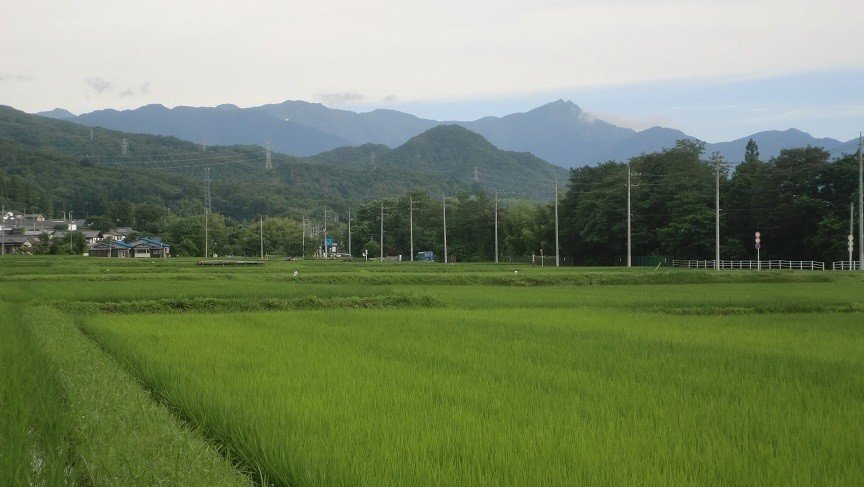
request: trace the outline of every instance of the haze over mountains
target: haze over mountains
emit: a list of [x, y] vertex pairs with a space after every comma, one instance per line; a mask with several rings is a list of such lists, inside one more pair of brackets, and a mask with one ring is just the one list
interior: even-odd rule
[[[192, 142], [224, 145], [239, 144], [270, 145], [275, 151], [297, 156], [309, 156], [345, 146], [380, 144], [392, 148], [431, 128], [444, 124], [460, 125], [481, 135], [498, 148], [508, 151], [525, 152], [564, 167], [577, 167], [609, 160], [624, 160], [644, 152], [651, 152], [674, 146], [677, 139], [697, 139], [677, 129], [654, 127], [640, 131], [618, 126], [594, 117], [571, 101], [558, 100], [523, 113], [516, 113], [500, 117], [486, 117], [472, 121], [436, 121], [393, 110], [380, 109], [362, 113], [332, 108], [316, 103], [291, 101], [248, 108], [225, 104], [214, 107], [178, 107], [170, 109], [161, 105], [148, 105], [132, 110], [100, 110], [76, 116], [63, 109], [56, 109], [39, 115], [122, 131], [174, 136]], [[743, 157], [745, 144], [751, 137], [758, 143], [763, 159], [777, 155], [781, 149], [811, 145], [832, 149], [847, 143], [829, 138], [819, 139], [799, 130], [761, 132], [730, 141], [706, 145], [706, 152], [719, 151], [729, 162], [739, 162]]]
[[424, 191], [433, 196], [497, 192], [501, 197], [549, 201], [556, 181], [565, 181], [568, 171], [530, 154], [509, 152], [497, 148], [479, 135], [460, 126], [448, 125], [435, 126], [394, 149], [381, 145], [346, 146], [311, 157], [304, 158], [272, 153], [272, 170], [265, 167], [266, 156], [260, 146], [242, 145], [205, 147], [173, 137], [130, 133], [99, 128], [91, 129], [76, 123], [27, 114], [0, 104], [0, 188], [4, 188], [2, 199], [6, 207], [30, 211], [70, 208], [81, 216], [103, 213], [110, 202], [124, 200], [139, 204], [156, 204], [180, 212], [201, 211], [203, 171], [210, 167], [214, 209], [237, 220], [263, 215], [298, 215], [324, 206], [344, 210], [375, 199], [402, 196], [413, 191]]

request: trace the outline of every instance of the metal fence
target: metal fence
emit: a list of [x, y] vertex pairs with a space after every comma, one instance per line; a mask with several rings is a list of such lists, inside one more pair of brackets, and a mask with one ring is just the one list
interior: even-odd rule
[[[825, 263], [818, 261], [805, 261], [771, 260], [758, 261], [752, 260], [720, 260], [720, 269], [747, 269], [758, 270], [762, 269], [766, 270], [775, 269], [800, 270], [825, 270]], [[715, 260], [672, 260], [673, 267], [711, 269], [715, 268]]]
[[860, 269], [858, 261], [851, 261], [846, 260], [842, 261], [836, 261], [832, 263], [832, 270], [856, 270]]

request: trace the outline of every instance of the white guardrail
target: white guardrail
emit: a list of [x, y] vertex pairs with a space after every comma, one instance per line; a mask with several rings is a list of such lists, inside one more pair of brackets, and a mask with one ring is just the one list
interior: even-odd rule
[[[767, 270], [776, 269], [799, 270], [825, 270], [825, 262], [816, 261], [765, 260], [763, 261], [750, 260], [720, 260], [720, 269], [738, 269]], [[672, 267], [714, 269], [715, 267], [715, 260], [672, 260]]]

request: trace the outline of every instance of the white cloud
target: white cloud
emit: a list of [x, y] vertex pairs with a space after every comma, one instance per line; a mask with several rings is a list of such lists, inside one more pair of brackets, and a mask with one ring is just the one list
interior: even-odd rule
[[113, 84], [110, 82], [100, 77], [93, 77], [89, 78], [85, 78], [85, 82], [99, 95], [113, 90]]
[[24, 83], [29, 82], [34, 80], [34, 77], [29, 75], [23, 75], [11, 73], [0, 72], [0, 82], [13, 82]]
[[150, 88], [150, 84], [148, 81], [137, 86], [119, 90], [115, 87], [115, 83], [108, 81], [101, 77], [91, 77], [85, 79], [86, 84], [99, 95], [116, 92], [119, 97], [124, 98], [139, 95], [145, 95], [149, 93]]
[[321, 103], [328, 106], [343, 106], [362, 102], [366, 98], [362, 95], [355, 92], [335, 92], [333, 93], [316, 93], [313, 98], [317, 102]]
[[[5, 69], [30, 74], [36, 79], [26, 87], [5, 83], [1, 101], [30, 111], [59, 105], [81, 112], [110, 105], [118, 108], [150, 101], [173, 105], [213, 105], [227, 101], [246, 106], [288, 99], [316, 99], [316, 93], [332, 103], [357, 103], [356, 99], [329, 96], [360, 92], [367, 103], [399, 92], [400, 99], [423, 102], [454, 101], [666, 80], [759, 77], [815, 70], [864, 66], [864, 50], [859, 48], [864, 11], [857, 0], [725, 0], [575, 0], [499, 1], [441, 0], [435, 2], [302, 0], [287, 2], [239, 1], [139, 2], [123, 0], [112, 2], [47, 0], [9, 3], [0, 19], [0, 55]], [[96, 86], [87, 91], [67, 80], [89, 78], [100, 72], [115, 96], [89, 98]], [[124, 87], [139, 87], [141, 80], [151, 80], [153, 89], [124, 97]], [[346, 83], [355, 91], [344, 92]]]
[[598, 119], [622, 127], [630, 128], [639, 131], [657, 126], [666, 127], [671, 127], [673, 123], [669, 119], [662, 117], [646, 117], [640, 118], [628, 117], [614, 114], [602, 113], [584, 112], [587, 119]]

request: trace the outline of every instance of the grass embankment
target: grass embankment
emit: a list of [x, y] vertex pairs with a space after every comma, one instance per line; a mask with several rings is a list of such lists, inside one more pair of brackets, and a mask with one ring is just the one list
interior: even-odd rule
[[112, 352], [127, 359], [138, 377], [195, 423], [225, 443], [233, 454], [282, 485], [403, 484], [410, 485], [667, 484], [854, 484], [864, 477], [864, 345], [864, 318], [860, 313], [690, 317], [594, 310], [538, 309], [343, 310], [252, 313], [221, 315], [128, 316], [121, 322], [107, 315], [89, 318], [85, 328]]
[[21, 307], [0, 302], [0, 394], [0, 480], [3, 485], [43, 485], [48, 486], [77, 484], [76, 474], [71, 457], [72, 451], [70, 443], [71, 425], [69, 413], [63, 391], [45, 354], [38, 348], [24, 323], [24, 315]]
[[73, 282], [110, 285], [116, 283], [153, 279], [183, 281], [193, 285], [199, 282], [235, 280], [251, 280], [256, 282], [291, 283], [334, 285], [341, 284], [371, 286], [417, 284], [440, 285], [548, 286], [555, 285], [674, 284], [733, 282], [825, 282], [837, 279], [842, 274], [823, 271], [723, 271], [663, 268], [631, 268], [541, 267], [518, 263], [485, 264], [467, 263], [444, 265], [435, 263], [339, 261], [292, 261], [270, 260], [262, 267], [230, 269], [199, 267], [190, 259], [109, 259], [74, 257], [59, 257], [10, 258], [0, 263], [0, 282]]
[[[39, 349], [50, 359], [57, 378], [67, 397], [68, 413], [65, 424], [74, 438], [74, 463], [86, 479], [87, 484], [98, 486], [150, 486], [154, 485], [223, 486], [249, 485], [249, 481], [200, 436], [183, 425], [163, 407], [156, 403], [144, 389], [108, 356], [77, 330], [69, 316], [54, 308], [30, 308], [24, 319], [26, 329], [32, 332]], [[50, 397], [37, 397], [32, 400], [36, 411], [43, 411], [50, 416], [55, 411], [62, 411]], [[62, 485], [50, 481], [47, 485]]]

